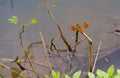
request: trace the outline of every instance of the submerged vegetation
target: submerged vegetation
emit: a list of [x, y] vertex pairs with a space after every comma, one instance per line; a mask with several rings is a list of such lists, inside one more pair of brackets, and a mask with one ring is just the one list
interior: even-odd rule
[[[25, 28], [31, 25], [37, 24], [39, 22], [38, 20], [34, 18], [27, 24], [20, 24], [17, 16], [13, 16], [10, 18], [8, 18], [8, 21], [13, 24], [21, 26], [20, 27], [21, 31], [19, 34], [19, 41], [21, 50], [24, 54], [23, 58], [21, 58], [18, 56], [17, 55], [14, 59], [6, 58], [0, 58], [0, 61], [6, 61], [11, 62], [17, 65], [19, 67], [10, 67], [2, 63], [0, 63], [0, 69], [4, 68], [10, 71], [11, 73], [11, 77], [14, 78], [27, 78], [29, 77], [23, 72], [26, 71], [26, 72], [28, 71], [32, 72], [35, 76], [35, 78], [41, 78], [39, 77], [48, 78], [72, 78], [70, 77], [75, 78], [119, 78], [120, 76], [120, 69], [117, 69], [117, 73], [115, 75], [114, 72], [114, 65], [112, 65], [108, 68], [107, 72], [105, 72], [99, 69], [97, 69], [96, 74], [94, 74], [94, 70], [96, 61], [95, 59], [94, 66], [93, 65], [93, 54], [92, 47], [93, 49], [92, 43], [93, 43], [91, 38], [84, 32], [84, 29], [88, 29], [89, 27], [89, 23], [87, 22], [86, 21], [81, 24], [77, 24], [73, 25], [70, 26], [70, 30], [74, 33], [75, 33], [74, 45], [71, 45], [69, 41], [67, 39], [63, 32], [62, 27], [61, 29], [61, 24], [57, 21], [52, 12], [49, 6], [48, 5], [48, 0], [43, 0], [45, 6], [48, 12], [48, 13], [56, 25], [57, 28], [59, 33], [60, 38], [63, 42], [66, 47], [66, 49], [59, 49], [54, 42], [55, 38], [50, 39], [50, 45], [47, 46], [41, 30], [39, 31], [38, 31], [40, 35], [40, 41], [33, 42], [29, 44], [27, 48], [24, 47], [24, 38], [23, 36], [25, 32]], [[88, 41], [89, 49], [89, 68], [88, 72], [83, 73], [82, 70], [77, 71], [77, 72], [72, 70], [73, 65], [74, 67], [74, 63], [73, 61], [77, 54], [77, 48], [80, 44], [80, 43], [84, 41], [84, 40]], [[33, 60], [34, 57], [32, 53], [31, 54], [31, 50], [34, 45], [42, 45], [44, 49], [45, 58], [46, 57], [48, 62], [47, 65], [39, 62], [40, 61]], [[62, 72], [59, 69], [57, 73], [56, 70], [57, 66], [54, 64], [54, 60], [52, 57], [52, 55], [55, 55], [64, 61], [67, 65], [67, 67], [62, 69], [66, 70], [64, 71], [66, 72]], [[44, 74], [39, 73], [34, 65], [43, 66], [47, 68], [49, 73], [50, 74]], [[0, 73], [0, 78], [5, 78], [3, 73]], [[79, 40], [79, 35], [82, 35], [83, 37], [83, 39]], [[13, 8], [13, 1], [11, 0], [11, 8]], [[56, 5], [54, 4], [53, 3], [52, 8], [56, 8]], [[70, 57], [68, 58], [66, 58], [61, 54], [65, 54], [66, 57]], [[100, 47], [99, 49], [98, 47], [98, 53], [99, 51]], [[33, 78], [34, 77], [30, 77], [28, 78]], [[77, 61], [78, 63], [78, 60], [74, 60]], [[57, 59], [55, 60], [59, 61]], [[78, 57], [80, 57], [79, 55]], [[56, 62], [58, 63], [60, 62]], [[71, 73], [72, 71], [72, 75]]]

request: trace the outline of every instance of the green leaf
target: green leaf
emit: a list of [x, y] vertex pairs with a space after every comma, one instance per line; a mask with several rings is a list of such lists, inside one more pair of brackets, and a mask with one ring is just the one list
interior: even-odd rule
[[53, 69], [52, 72], [52, 77], [55, 78], [60, 78], [60, 72], [55, 72]]
[[91, 78], [95, 78], [95, 75], [93, 73], [89, 72], [88, 73], [88, 77]]
[[0, 78], [4, 78], [3, 74], [0, 73]]
[[114, 72], [114, 65], [112, 65], [108, 68], [107, 72], [110, 78], [113, 74]]
[[60, 78], [72, 78], [70, 76], [64, 73], [62, 73], [62, 77]]
[[117, 73], [120, 77], [120, 69], [117, 69]]
[[73, 74], [73, 78], [80, 78], [81, 73], [81, 69], [80, 71], [78, 71]]
[[27, 53], [28, 51], [29, 50], [24, 50], [26, 49], [22, 50], [22, 52]]
[[18, 24], [18, 17], [17, 16], [13, 16], [10, 18], [8, 18], [8, 21], [13, 24]]
[[51, 78], [47, 75], [44, 75], [44, 78]]
[[21, 61], [19, 58], [16, 62], [16, 63], [20, 63]]
[[65, 73], [62, 73], [62, 78], [72, 78], [70, 76]]
[[39, 22], [35, 19], [32, 19], [31, 22], [31, 24], [35, 24]]
[[112, 77], [113, 78], [120, 78], [120, 75], [117, 74]]
[[101, 78], [103, 77], [97, 76], [95, 77], [97, 78]]
[[108, 78], [108, 74], [105, 72], [99, 69], [97, 69], [96, 74], [100, 77], [104, 78]]
[[65, 78], [71, 78], [69, 75], [65, 74]]
[[52, 8], [56, 8], [56, 4], [52, 4]]

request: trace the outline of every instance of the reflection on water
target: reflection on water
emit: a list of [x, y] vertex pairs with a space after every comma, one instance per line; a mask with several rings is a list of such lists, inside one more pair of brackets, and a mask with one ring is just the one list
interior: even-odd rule
[[[93, 42], [93, 49], [94, 53], [96, 52], [98, 45], [98, 44], [101, 39], [101, 35], [107, 32], [107, 34], [108, 33], [105, 38], [102, 42], [101, 50], [100, 53], [101, 53], [100, 58], [102, 58], [108, 55], [111, 55], [109, 54], [117, 51], [114, 51], [120, 48], [120, 46], [117, 46], [120, 41], [119, 42], [120, 36], [115, 35], [108, 32], [113, 32], [115, 28], [114, 24], [118, 24], [116, 25], [119, 26], [120, 19], [113, 18], [112, 16], [116, 16], [119, 17], [120, 15], [120, 4], [119, 6], [120, 0], [68, 0], [70, 1], [64, 0], [57, 0], [53, 2], [51, 1], [50, 0], [50, 4], [55, 3], [57, 7], [53, 9], [52, 9], [54, 14], [57, 19], [62, 25], [63, 32], [67, 38], [68, 41], [73, 42], [72, 39], [73, 33], [68, 29], [70, 25], [81, 23], [85, 21], [89, 21], [91, 23], [89, 29], [84, 31], [92, 38]], [[25, 33], [23, 35], [23, 39], [25, 47], [27, 48], [29, 44], [35, 42], [40, 41], [39, 32], [39, 30], [42, 30], [45, 40], [48, 46], [50, 43], [50, 39], [55, 36], [55, 41], [56, 45], [60, 48], [66, 49], [62, 40], [59, 40], [59, 34], [55, 25], [47, 13], [47, 12], [44, 5], [43, 4], [42, 0], [34, 0], [36, 1], [30, 0], [13, 0], [14, 9], [12, 11], [10, 8], [10, 4], [8, 0], [0, 0], [0, 58], [3, 54], [5, 56], [14, 57], [18, 55], [23, 56], [23, 54], [21, 51], [19, 40], [19, 34], [21, 29], [17, 26], [8, 23], [7, 19], [12, 16], [14, 15], [18, 16], [19, 20], [20, 23], [24, 23], [24, 24], [28, 23], [31, 19], [32, 18], [39, 20], [39, 24], [37, 24], [33, 26], [28, 27], [25, 29]], [[38, 61], [42, 62], [47, 59], [43, 56], [43, 54], [44, 50], [38, 46], [38, 47], [33, 48], [33, 52], [35, 56], [41, 60]], [[88, 57], [88, 45], [85, 41], [81, 43], [77, 49], [78, 54], [83, 54]], [[82, 59], [76, 55], [75, 60], [76, 67], [84, 63], [88, 63], [88, 58], [82, 57]], [[54, 56], [53, 59], [55, 59], [61, 62], [62, 65], [62, 62], [66, 63], [62, 67], [67, 66], [67, 62], [65, 59], [65, 62], [59, 57]], [[61, 65], [59, 65], [58, 64], [58, 69], [62, 69]], [[78, 64], [77, 61], [81, 61]], [[63, 70], [61, 71], [65, 71], [67, 70]], [[82, 69], [82, 66], [81, 68], [78, 69]], [[78, 37], [81, 38], [81, 37], [82, 36]], [[46, 61], [43, 62], [46, 63]]]

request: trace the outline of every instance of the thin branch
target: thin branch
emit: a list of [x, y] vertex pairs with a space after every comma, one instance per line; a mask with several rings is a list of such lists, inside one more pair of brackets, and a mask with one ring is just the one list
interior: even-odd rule
[[14, 70], [7, 66], [1, 63], [0, 64], [0, 65], [9, 70], [15, 73], [16, 75], [17, 73], [20, 77], [25, 78], [26, 78], [26, 77], [15, 70]]
[[45, 52], [48, 62], [49, 61], [48, 65], [49, 63], [50, 72], [52, 69], [52, 67], [49, 56], [48, 54], [50, 53], [48, 53], [46, 45], [42, 34], [40, 30], [40, 33], [39, 31], [40, 35], [42, 42]]
[[99, 46], [98, 44], [97, 52], [94, 63], [92, 71], [92, 74], [94, 72], [97, 61], [100, 50], [102, 42], [102, 41], [104, 38], [106, 34], [107, 33], [105, 33], [102, 38], [103, 39], [99, 41]]
[[53, 42], [54, 40], [54, 38], [51, 39], [50, 50], [53, 51], [53, 47], [57, 52], [57, 48]]
[[[14, 64], [15, 59], [7, 58], [0, 58], [0, 61], [5, 62], [13, 62]], [[32, 61], [31, 59], [31, 63], [33, 63], [37, 65], [40, 65], [45, 67], [49, 67], [49, 66], [44, 64], [37, 61]], [[19, 58], [21, 64], [22, 63], [26, 61], [24, 60], [20, 60]], [[26, 63], [29, 63], [27, 60]]]
[[89, 71], [92, 72], [93, 66], [93, 65], [92, 52], [92, 40], [87, 34], [83, 32], [82, 35], [86, 38], [89, 43]]
[[78, 37], [79, 31], [77, 30], [75, 34], [76, 34], [75, 41], [74, 52], [75, 53], [76, 53], [76, 49], [77, 47], [76, 43], [78, 42]]
[[23, 41], [22, 37], [23, 39], [22, 35], [24, 32], [25, 26], [23, 24], [21, 28], [22, 28], [22, 30], [19, 34], [20, 40], [20, 44], [22, 48], [23, 52], [24, 51], [26, 59], [28, 59], [30, 66], [32, 69], [37, 78], [39, 78], [39, 76], [35, 70], [33, 66], [30, 58], [28, 54], [29, 50], [28, 52], [28, 49], [26, 53], [23, 45]]
[[19, 67], [21, 70], [26, 70], [26, 68], [21, 65], [19, 61], [20, 61], [18, 55], [14, 61]]
[[24, 48], [23, 43], [23, 39], [22, 35], [24, 32], [25, 26], [23, 24], [21, 28], [23, 30], [19, 33], [20, 43], [21, 46], [23, 50]]
[[75, 44], [76, 45], [78, 45], [86, 39], [87, 38], [84, 38], [82, 39]]
[[78, 34], [79, 31], [77, 29], [76, 34], [75, 43], [79, 42], [78, 41], [78, 36], [79, 32]]
[[42, 44], [42, 41], [37, 41], [39, 42], [34, 42], [29, 44], [27, 48], [27, 53], [26, 53], [24, 57], [26, 57], [26, 54], [29, 55], [29, 53], [31, 49], [33, 46], [33, 45], [38, 44]]
[[32, 64], [32, 62], [29, 56], [26, 54], [28, 52], [25, 52], [26, 57], [28, 58], [28, 63], [29, 61], [30, 66], [32, 69], [32, 70], [36, 76], [38, 78], [40, 78], [36, 71], [35, 70]]
[[33, 45], [40, 44], [42, 44], [42, 41], [40, 41], [36, 42], [30, 43], [27, 49], [29, 52], [30, 50], [31, 49]]
[[64, 36], [62, 31], [61, 26], [56, 20], [48, 5], [47, 0], [43, 0], [48, 12], [48, 14], [49, 14], [56, 25], [59, 31], [60, 35], [60, 36], [67, 47], [69, 51], [69, 52], [73, 52], [72, 48]]
[[54, 42], [54, 38], [52, 38], [51, 41], [50, 47], [50, 51], [54, 52], [53, 51], [53, 48], [58, 54], [59, 55], [60, 55], [59, 52], [67, 52], [67, 49], [58, 49], [54, 43], [53, 40]]
[[99, 41], [99, 43], [96, 56], [95, 59], [92, 71], [92, 74], [94, 72], [96, 64], [98, 57], [99, 54], [102, 41]]

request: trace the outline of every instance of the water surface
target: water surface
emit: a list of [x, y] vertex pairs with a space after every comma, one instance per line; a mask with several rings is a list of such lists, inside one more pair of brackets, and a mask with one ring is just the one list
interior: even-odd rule
[[[93, 48], [94, 54], [97, 50], [98, 45], [104, 33], [107, 33], [105, 37], [102, 41], [102, 44], [99, 58], [104, 58], [104, 56], [108, 56], [112, 53], [118, 51], [116, 52], [120, 52], [119, 47], [120, 49], [119, 42], [120, 36], [116, 35], [113, 33], [108, 33], [110, 32], [114, 32], [115, 30], [115, 23], [117, 27], [118, 25], [119, 27], [120, 18], [119, 20], [120, 14], [120, 4], [119, 6], [120, 0], [68, 0], [57, 0], [53, 1], [50, 1], [50, 7], [53, 3], [56, 4], [56, 8], [52, 8], [53, 13], [56, 18], [60, 23], [62, 25], [62, 29], [64, 34], [68, 41], [72, 44], [73, 42], [72, 38], [74, 34], [69, 30], [69, 26], [75, 24], [79, 23], [80, 24], [86, 21], [90, 22], [90, 24], [89, 29], [85, 30], [86, 33], [92, 38], [93, 42]], [[40, 41], [39, 31], [41, 30], [45, 38], [46, 44], [49, 45], [50, 43], [50, 39], [55, 36], [55, 44], [60, 48], [65, 48], [64, 44], [61, 39], [60, 41], [59, 33], [54, 23], [48, 14], [42, 0], [34, 0], [36, 1], [30, 0], [13, 0], [14, 6], [12, 10], [11, 7], [10, 0], [0, 0], [0, 57], [7, 57], [14, 58], [17, 56], [21, 56], [25, 55], [21, 52], [21, 49], [19, 41], [19, 34], [21, 30], [20, 27], [9, 23], [7, 19], [14, 15], [18, 16], [19, 20], [19, 23], [23, 24], [27, 24], [32, 18], [38, 19], [39, 23], [33, 26], [30, 26], [25, 29], [24, 36], [24, 44], [25, 48], [27, 48], [29, 44], [33, 42]], [[34, 48], [33, 47], [33, 51], [37, 58], [37, 59], [40, 58], [40, 62], [46, 63], [46, 61], [43, 62], [42, 60], [46, 60], [44, 56], [44, 52], [43, 48], [40, 47], [42, 46], [38, 46]], [[86, 41], [82, 42], [84, 43], [81, 43], [77, 50], [79, 54], [82, 53], [87, 54], [88, 57], [88, 45]], [[119, 57], [115, 57], [114, 55], [111, 57], [118, 59], [119, 59]], [[88, 59], [84, 62], [88, 63]], [[83, 57], [83, 60], [88, 58]], [[110, 66], [111, 63], [108, 62]], [[76, 64], [76, 66], [78, 65], [80, 64]], [[100, 62], [97, 63], [101, 63], [101, 60]], [[78, 37], [81, 38], [81, 37], [82, 36]], [[119, 68], [119, 66], [116, 67]], [[118, 18], [113, 18], [116, 17]]]

